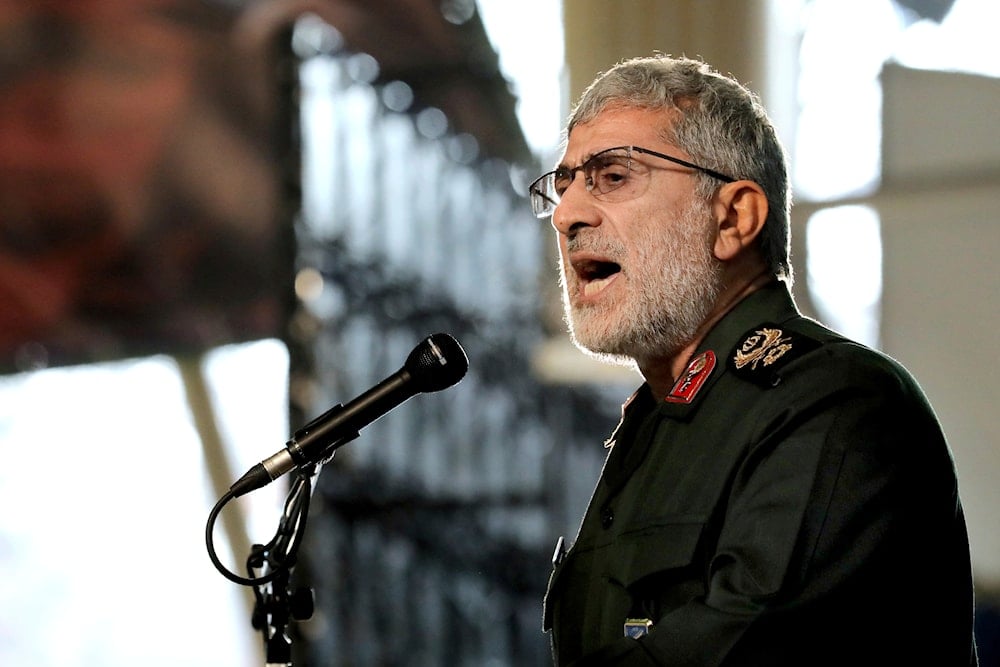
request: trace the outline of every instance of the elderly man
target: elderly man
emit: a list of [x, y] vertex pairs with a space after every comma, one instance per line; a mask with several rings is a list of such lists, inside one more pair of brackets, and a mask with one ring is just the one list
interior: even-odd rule
[[575, 343], [603, 359], [635, 365], [646, 381], [624, 405], [621, 422], [606, 442], [608, 458], [576, 539], [568, 550], [558, 547], [543, 614], [557, 665], [975, 665], [972, 579], [966, 529], [951, 455], [934, 414], [914, 379], [896, 362], [800, 315], [790, 295], [788, 183], [784, 152], [764, 111], [750, 91], [695, 60], [654, 57], [624, 61], [602, 75], [586, 90], [568, 122], [566, 150], [558, 167], [531, 184], [530, 197], [536, 215], [550, 219], [559, 239], [564, 305]]

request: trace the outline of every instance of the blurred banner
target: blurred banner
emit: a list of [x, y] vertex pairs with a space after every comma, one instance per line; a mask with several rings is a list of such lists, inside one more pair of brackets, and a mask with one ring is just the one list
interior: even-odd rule
[[280, 328], [280, 301], [277, 289], [285, 284], [278, 215], [278, 189], [271, 109], [233, 35], [239, 16], [232, 4], [187, 0], [0, 0], [0, 373], [163, 352], [197, 351], [215, 345], [278, 335]]

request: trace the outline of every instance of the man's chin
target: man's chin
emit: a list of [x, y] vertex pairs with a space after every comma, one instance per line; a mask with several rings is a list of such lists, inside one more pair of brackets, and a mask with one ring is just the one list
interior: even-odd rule
[[629, 351], [625, 350], [619, 338], [606, 333], [598, 334], [571, 325], [569, 331], [571, 339], [575, 346], [587, 355], [604, 363], [629, 367], [635, 367], [635, 362]]
[[636, 369], [637, 365], [634, 359], [630, 356], [601, 352], [597, 352], [581, 345], [577, 344], [578, 349], [588, 356], [599, 362], [610, 365], [619, 366], [631, 369]]

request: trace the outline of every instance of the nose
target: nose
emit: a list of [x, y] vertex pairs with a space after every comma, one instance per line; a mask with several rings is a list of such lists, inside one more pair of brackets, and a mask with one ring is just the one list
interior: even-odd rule
[[562, 194], [552, 216], [552, 225], [557, 232], [571, 238], [581, 229], [585, 227], [595, 227], [601, 224], [600, 210], [595, 206], [596, 200], [590, 192], [586, 189], [585, 178], [578, 172], [574, 177], [568, 188]]

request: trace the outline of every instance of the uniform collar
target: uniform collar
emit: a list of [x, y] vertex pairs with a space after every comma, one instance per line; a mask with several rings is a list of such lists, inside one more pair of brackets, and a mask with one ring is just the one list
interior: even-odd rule
[[747, 330], [765, 320], [780, 322], [799, 315], [798, 311], [785, 283], [778, 281], [774, 281], [749, 295], [733, 307], [708, 333], [692, 358], [697, 356], [699, 352], [709, 349], [714, 350], [723, 357], [738, 343], [741, 337]]
[[[783, 321], [799, 315], [786, 285], [776, 281], [747, 296], [725, 315], [708, 334], [692, 356], [688, 366], [688, 375], [696, 387], [678, 387], [684, 381], [684, 376], [675, 384], [672, 394], [691, 399], [668, 402], [662, 397], [654, 397], [648, 384], [644, 384], [622, 405], [622, 419], [605, 445], [612, 448], [604, 467], [602, 478], [610, 496], [618, 492], [647, 455], [660, 420], [647, 418], [655, 411], [659, 416], [679, 421], [690, 420], [705, 397], [719, 379], [728, 372], [726, 359], [748, 329], [766, 320]], [[703, 377], [706, 366], [699, 367], [699, 363], [712, 365]]]
[[[686, 370], [678, 380], [669, 396], [658, 402], [658, 410], [665, 416], [677, 419], [690, 419], [701, 402], [721, 376], [726, 373], [726, 358], [735, 347], [747, 330], [763, 321], [782, 321], [800, 315], [785, 283], [774, 281], [749, 295], [733, 307], [708, 333], [691, 357]], [[704, 369], [709, 363], [713, 366], [706, 376]], [[695, 388], [689, 385], [696, 382]]]

